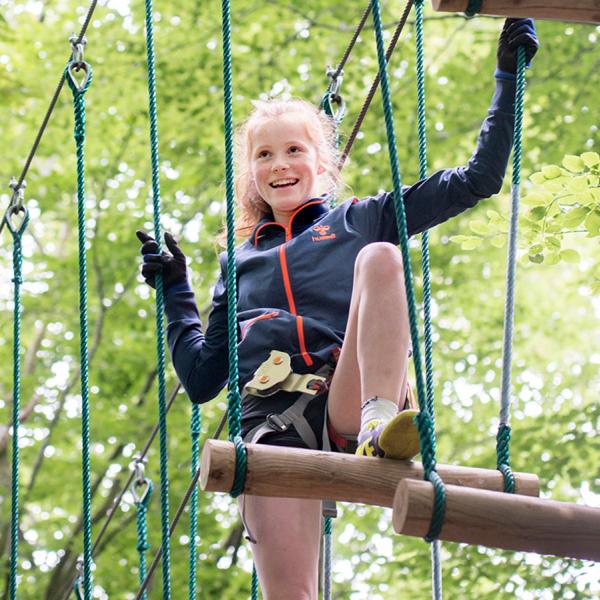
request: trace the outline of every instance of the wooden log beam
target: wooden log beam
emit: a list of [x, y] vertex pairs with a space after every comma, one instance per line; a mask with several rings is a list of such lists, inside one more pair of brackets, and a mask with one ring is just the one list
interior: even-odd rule
[[[600, 561], [600, 509], [586, 506], [493, 491], [446, 485], [446, 513], [440, 536], [440, 540], [480, 545], [518, 551], [523, 551], [596, 561]], [[432, 515], [434, 494], [432, 484], [424, 481], [404, 480], [399, 483], [394, 500], [393, 524], [395, 532], [411, 536], [424, 537], [428, 531]]]
[[[363, 457], [340, 453], [316, 451], [256, 444], [247, 444], [248, 460], [245, 494], [264, 496], [327, 499], [391, 507], [398, 482], [404, 478], [423, 479], [422, 464], [415, 462]], [[207, 491], [229, 492], [233, 483], [235, 464], [235, 452], [233, 443], [215, 440], [207, 440], [201, 458], [201, 488]], [[502, 476], [497, 470], [439, 465], [437, 471], [444, 480], [452, 484], [494, 490], [503, 490]], [[539, 492], [539, 478], [535, 475], [524, 473], [515, 473], [517, 493], [537, 496]]]
[[[600, 0], [483, 0], [479, 14], [498, 16], [523, 17], [593, 23], [600, 23]], [[455, 12], [465, 12], [470, 0], [432, 0], [433, 7], [436, 11]]]

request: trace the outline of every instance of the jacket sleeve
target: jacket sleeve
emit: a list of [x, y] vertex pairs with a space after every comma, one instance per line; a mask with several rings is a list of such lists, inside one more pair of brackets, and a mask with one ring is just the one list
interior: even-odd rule
[[167, 318], [167, 340], [175, 370], [191, 401], [195, 403], [203, 403], [215, 398], [228, 381], [228, 339], [227, 316], [227, 294], [222, 271], [215, 287], [206, 333], [203, 333], [202, 324], [193, 293], [187, 283], [172, 287], [165, 294], [165, 310]]
[[[426, 230], [447, 220], [476, 205], [478, 201], [498, 193], [501, 189], [513, 141], [515, 83], [513, 79], [497, 77], [495, 92], [486, 118], [481, 127], [476, 148], [467, 165], [439, 171], [409, 187], [404, 185], [403, 196], [409, 236]], [[397, 244], [398, 240], [393, 192], [386, 192], [356, 203], [353, 208], [362, 212], [351, 219], [360, 225], [366, 235], [374, 241], [387, 241]]]

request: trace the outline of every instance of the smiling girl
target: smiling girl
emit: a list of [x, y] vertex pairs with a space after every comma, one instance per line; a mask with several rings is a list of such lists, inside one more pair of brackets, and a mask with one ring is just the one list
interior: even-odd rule
[[[237, 233], [247, 239], [236, 250], [238, 301], [240, 391], [242, 395], [242, 435], [246, 442], [344, 451], [357, 440], [357, 455], [411, 459], [420, 449], [413, 419], [416, 414], [407, 381], [410, 340], [402, 261], [399, 250], [393, 193], [383, 193], [360, 200], [353, 199], [330, 211], [327, 200], [339, 183], [333, 122], [304, 100], [255, 102], [253, 112], [237, 134], [236, 196], [240, 213]], [[525, 44], [528, 61], [539, 47], [531, 19], [508, 19], [500, 37], [495, 92], [474, 153], [466, 166], [443, 170], [402, 190], [409, 236], [444, 222], [500, 190], [512, 144], [517, 46]], [[187, 274], [185, 257], [171, 234], [164, 234], [169, 251], [157, 255], [158, 245], [146, 232], [138, 231], [144, 257], [142, 273], [152, 287], [157, 273], [162, 272], [170, 352], [177, 373], [192, 402], [203, 403], [215, 397], [228, 382], [226, 256], [220, 256], [221, 275], [216, 285], [208, 325], [204, 332]], [[265, 600], [316, 600], [322, 502], [314, 500], [242, 496], [239, 501]]]

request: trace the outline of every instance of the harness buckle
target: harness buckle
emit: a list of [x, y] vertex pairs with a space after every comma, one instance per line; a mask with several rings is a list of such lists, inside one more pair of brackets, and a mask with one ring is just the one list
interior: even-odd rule
[[281, 415], [274, 413], [272, 413], [267, 416], [266, 421], [269, 426], [274, 429], [280, 432], [285, 432], [289, 428], [289, 424], [286, 423], [281, 417]]

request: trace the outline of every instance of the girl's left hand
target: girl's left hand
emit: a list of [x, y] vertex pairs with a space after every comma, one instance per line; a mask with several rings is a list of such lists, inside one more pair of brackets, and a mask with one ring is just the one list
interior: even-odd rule
[[498, 70], [508, 73], [516, 73], [517, 67], [517, 49], [521, 46], [525, 46], [526, 64], [528, 68], [531, 64], [531, 60], [536, 53], [539, 47], [539, 42], [536, 33], [533, 19], [525, 18], [509, 18], [505, 20], [504, 26], [499, 39], [497, 53], [497, 62]]

